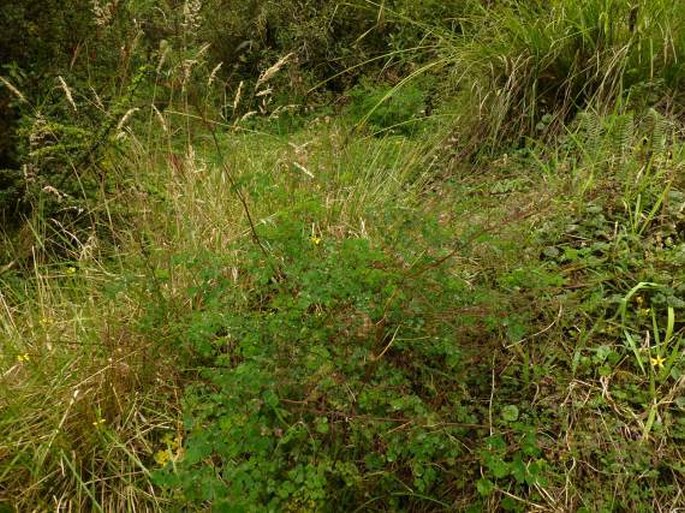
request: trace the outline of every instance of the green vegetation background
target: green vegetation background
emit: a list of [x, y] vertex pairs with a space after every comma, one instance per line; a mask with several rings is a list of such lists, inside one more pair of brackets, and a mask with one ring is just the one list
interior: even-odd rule
[[675, 511], [684, 505], [685, 371], [685, 196], [684, 111], [685, 4], [663, 0], [518, 1], [303, 0], [269, 1], [20, 0], [0, 9], [0, 511], [409, 511]]

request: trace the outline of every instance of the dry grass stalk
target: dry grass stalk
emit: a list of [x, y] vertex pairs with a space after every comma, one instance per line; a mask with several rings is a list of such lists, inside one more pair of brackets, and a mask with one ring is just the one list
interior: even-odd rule
[[240, 81], [237, 91], [234, 98], [233, 105], [233, 111], [237, 110], [241, 98], [244, 82], [245, 81]]
[[163, 39], [164, 40], [160, 41], [159, 48], [160, 56], [159, 61], [156, 68], [156, 71], [159, 75], [165, 62], [169, 54], [171, 49], [171, 45], [169, 44], [167, 40]]
[[259, 89], [260, 86], [267, 82], [277, 74], [278, 72], [295, 54], [292, 52], [282, 57], [273, 65], [262, 73], [258, 79], [255, 86], [255, 90]]
[[134, 113], [140, 109], [136, 107], [135, 107], [128, 110], [121, 119], [117, 125], [116, 130], [117, 132], [121, 131], [127, 122]]
[[152, 104], [152, 108], [163, 129], [164, 132], [168, 132], [168, 128], [164, 118], [162, 114], [157, 108], [154, 104]]
[[210, 87], [213, 83], [216, 78], [216, 76], [221, 68], [224, 62], [220, 62], [219, 64], [214, 67], [210, 74], [208, 81], [208, 87]]
[[67, 100], [75, 112], [78, 110], [76, 105], [71, 91], [66, 82], [62, 76], [57, 76], [58, 80], [60, 84], [60, 86], [64, 92]]
[[0, 82], [1, 82], [8, 88], [10, 92], [16, 96], [21, 102], [28, 103], [28, 102], [24, 95], [12, 84], [6, 79], [4, 77], [0, 76]]
[[198, 29], [201, 24], [201, 17], [200, 12], [202, 8], [202, 2], [199, 0], [187, 0], [183, 6], [183, 20], [182, 25], [184, 29], [192, 32]]
[[104, 26], [109, 25], [113, 17], [119, 2], [119, 0], [115, 0], [106, 3], [102, 5], [99, 0], [92, 0], [92, 5], [91, 9], [95, 17], [95, 21], [96, 25], [100, 26]]

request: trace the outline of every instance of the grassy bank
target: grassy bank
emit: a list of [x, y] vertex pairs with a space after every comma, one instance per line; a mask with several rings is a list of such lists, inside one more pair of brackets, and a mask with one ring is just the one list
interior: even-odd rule
[[[64, 224], [71, 199], [56, 188], [42, 190], [44, 202], [35, 207], [19, 232], [5, 235], [0, 280], [0, 511], [626, 511], [673, 511], [683, 506], [683, 466], [679, 443], [685, 435], [683, 336], [685, 237], [685, 160], [680, 93], [683, 14], [679, 6], [593, 2], [582, 8], [559, 1], [548, 7], [465, 5], [458, 28], [434, 27], [423, 42], [431, 58], [403, 65], [408, 81], [383, 70], [340, 94], [336, 108], [285, 108], [278, 100], [291, 57], [283, 57], [221, 101], [210, 94], [212, 67], [195, 86], [171, 91], [169, 105], [124, 112], [98, 163], [99, 186], [88, 190], [87, 223]], [[398, 8], [392, 22], [419, 30]], [[249, 97], [269, 99], [250, 111]]]

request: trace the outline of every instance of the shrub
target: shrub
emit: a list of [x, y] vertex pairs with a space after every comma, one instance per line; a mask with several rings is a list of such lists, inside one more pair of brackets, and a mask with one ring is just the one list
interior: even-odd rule
[[[215, 61], [224, 62], [228, 70], [242, 78], [252, 78], [281, 56], [293, 52], [297, 55], [297, 61], [289, 78], [292, 95], [302, 98], [313, 86], [323, 85], [322, 90], [340, 93], [354, 86], [364, 74], [393, 71], [395, 75], [400, 75], [410, 67], [411, 63], [426, 57], [426, 50], [406, 52], [410, 49], [424, 45], [424, 39], [436, 27], [453, 27], [455, 20], [464, 9], [465, 0], [451, 0], [447, 2], [417, 2], [402, 0], [378, 3], [367, 0], [344, 2], [337, 0], [290, 0], [286, 2], [263, 2], [255, 0], [238, 4], [225, 0], [213, 0], [205, 4], [205, 16], [202, 37], [213, 45], [211, 50]], [[210, 16], [210, 12], [230, 13], [223, 17]]]
[[224, 270], [227, 263], [214, 257], [189, 262], [197, 268], [198, 284], [191, 292], [201, 307], [182, 322], [180, 341], [205, 365], [186, 397], [187, 435], [185, 456], [156, 475], [159, 484], [182, 490], [187, 504], [198, 506], [205, 502], [233, 511], [337, 511], [366, 504], [404, 510], [421, 505], [437, 504], [451, 486], [452, 476], [461, 472], [455, 461], [463, 450], [453, 439], [465, 433], [460, 423], [474, 422], [461, 406], [459, 387], [461, 353], [450, 333], [452, 327], [440, 320], [439, 309], [459, 303], [462, 286], [437, 269], [420, 280], [406, 280], [403, 268], [364, 239], [322, 240], [299, 223], [283, 219], [278, 227], [263, 233], [275, 257], [271, 263], [256, 249], [244, 255], [250, 268], [234, 283]]

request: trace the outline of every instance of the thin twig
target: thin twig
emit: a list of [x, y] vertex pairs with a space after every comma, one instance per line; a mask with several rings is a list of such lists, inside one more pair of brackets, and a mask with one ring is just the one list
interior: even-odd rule
[[[244, 195], [240, 189], [227, 164], [220, 146], [216, 133], [216, 129], [213, 124], [209, 122], [203, 111], [197, 107], [201, 120], [211, 134], [213, 142], [220, 165], [226, 176], [232, 189], [235, 193], [239, 200], [248, 222], [251, 235], [253, 240], [268, 261], [273, 265], [271, 257], [257, 232], [255, 223], [251, 214], [250, 208]], [[278, 276], [282, 276], [282, 271], [276, 268], [274, 270]]]
[[491, 390], [489, 400], [488, 409], [488, 413], [489, 431], [491, 437], [494, 433], [493, 422], [493, 405], [495, 390], [495, 360], [496, 356], [493, 353], [492, 360]]

